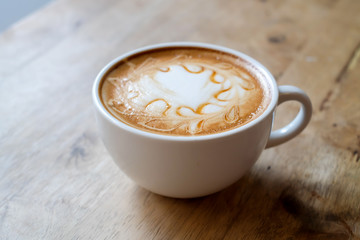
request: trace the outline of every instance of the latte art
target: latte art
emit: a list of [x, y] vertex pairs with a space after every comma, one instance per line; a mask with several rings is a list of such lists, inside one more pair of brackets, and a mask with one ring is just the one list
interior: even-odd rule
[[268, 91], [263, 87], [263, 83], [249, 70], [243, 60], [230, 55], [208, 50], [185, 48], [187, 49], [164, 49], [135, 56], [122, 62], [111, 72], [105, 77], [102, 88], [102, 99], [105, 106], [115, 117], [131, 126], [155, 133], [177, 135], [198, 135], [209, 134], [229, 130], [242, 125], [254, 119], [263, 112], [267, 105], [265, 101], [269, 95]]

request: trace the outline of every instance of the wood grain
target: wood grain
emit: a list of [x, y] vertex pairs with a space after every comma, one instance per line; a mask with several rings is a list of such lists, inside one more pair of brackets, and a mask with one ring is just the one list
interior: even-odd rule
[[[285, 239], [360, 239], [360, 14], [360, 1], [344, 0], [294, 1], [275, 0], [213, 1], [173, 1], [156, 0], [114, 1], [57, 0], [0, 34], [0, 239]], [[311, 98], [314, 106], [313, 118], [309, 126], [296, 138], [280, 146], [264, 151], [256, 165], [238, 182], [224, 191], [202, 198], [183, 200], [166, 198], [151, 193], [137, 186], [119, 171], [106, 151], [97, 133], [90, 94], [93, 81], [98, 72], [107, 62], [126, 51], [152, 43], [183, 40], [214, 43], [242, 51], [261, 61], [274, 74], [279, 84], [295, 85], [305, 90]], [[276, 117], [276, 128], [285, 124], [296, 114], [298, 106], [290, 103], [280, 106]]]

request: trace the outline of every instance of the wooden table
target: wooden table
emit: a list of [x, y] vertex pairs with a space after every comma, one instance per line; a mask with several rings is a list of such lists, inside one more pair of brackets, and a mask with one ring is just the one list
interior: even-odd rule
[[[212, 1], [174, 1], [156, 0], [116, 1], [57, 0], [0, 34], [0, 239], [285, 239], [360, 239], [360, 1], [352, 0], [286, 1], [282, 0]], [[312, 122], [298, 137], [280, 146], [264, 151], [256, 165], [237, 183], [225, 190], [207, 197], [184, 200], [161, 197], [138, 187], [116, 167], [99, 138], [95, 122], [91, 96], [91, 87], [96, 74], [107, 62], [126, 51], [154, 43], [185, 40], [214, 43], [242, 51], [256, 58], [271, 70], [280, 85], [285, 84], [295, 85], [305, 90], [312, 99], [314, 108]], [[299, 106], [289, 103], [279, 107], [275, 126], [285, 125], [296, 113]]]

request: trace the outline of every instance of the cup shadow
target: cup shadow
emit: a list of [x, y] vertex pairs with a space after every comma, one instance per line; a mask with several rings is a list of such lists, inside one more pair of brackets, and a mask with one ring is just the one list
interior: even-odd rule
[[142, 207], [134, 210], [143, 220], [142, 224], [146, 231], [151, 234], [154, 239], [350, 239], [360, 233], [354, 232], [348, 223], [350, 219], [354, 220], [356, 216], [343, 214], [337, 215], [333, 213], [320, 210], [315, 207], [323, 201], [322, 197], [315, 192], [306, 189], [313, 189], [309, 187], [301, 189], [291, 187], [296, 185], [295, 183], [271, 178], [265, 174], [257, 175], [249, 173], [236, 183], [222, 191], [205, 197], [190, 199], [175, 199], [161, 196], [140, 188], [135, 192], [136, 198], [143, 200]]

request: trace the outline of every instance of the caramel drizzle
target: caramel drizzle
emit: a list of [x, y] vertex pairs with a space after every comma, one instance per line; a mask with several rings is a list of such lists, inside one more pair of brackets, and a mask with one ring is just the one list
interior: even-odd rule
[[170, 71], [170, 67], [165, 67], [163, 68], [159, 68], [158, 70], [162, 72], [169, 72]]
[[212, 103], [204, 103], [200, 105], [199, 106], [196, 110], [195, 112], [198, 114], [204, 114], [202, 112], [205, 107], [211, 104]]
[[242, 79], [243, 80], [246, 82], [247, 82], [248, 86], [246, 86], [242, 83], [238, 83], [238, 85], [242, 88], [247, 91], [249, 91], [255, 88], [254, 84], [253, 83], [249, 83], [249, 81]]
[[190, 107], [186, 106], [181, 106], [176, 109], [176, 114], [182, 117], [186, 116], [184, 115], [179, 111], [183, 108], [185, 108], [190, 110], [194, 113], [196, 113], [195, 110]]
[[158, 99], [155, 99], [149, 102], [145, 107], [146, 110], [152, 103], [159, 101], [163, 101], [166, 105], [166, 110], [161, 114], [164, 116], [166, 116], [167, 111], [171, 108], [171, 105], [165, 100], [160, 98], [156, 98]]
[[216, 71], [213, 70], [211, 76], [210, 77], [210, 81], [216, 84], [218, 84], [223, 83], [215, 80], [216, 73], [217, 75]]
[[205, 121], [206, 120], [202, 120], [197, 123], [197, 127], [199, 130], [203, 128]]
[[236, 105], [234, 106], [232, 106], [230, 110], [226, 113], [224, 117], [226, 121], [230, 123], [238, 121], [240, 118], [240, 107]]
[[185, 108], [191, 110], [193, 113], [201, 115], [204, 115], [203, 110], [206, 106], [211, 105], [215, 105], [217, 104], [209, 103], [202, 103], [204, 104], [200, 104], [198, 108], [195, 111], [193, 108], [186, 106], [181, 106], [176, 109], [176, 114], [182, 117], [186, 117], [186, 115], [184, 115], [179, 111], [183, 108]]
[[202, 66], [200, 66], [200, 70], [198, 71], [192, 71], [184, 65], [182, 63], [181, 65], [184, 69], [190, 73], [197, 74], [201, 73], [206, 69]]
[[214, 95], [214, 98], [218, 100], [218, 101], [225, 102], [229, 100], [219, 99], [219, 95], [223, 93], [227, 92], [233, 87], [229, 87], [229, 88], [221, 90]]

